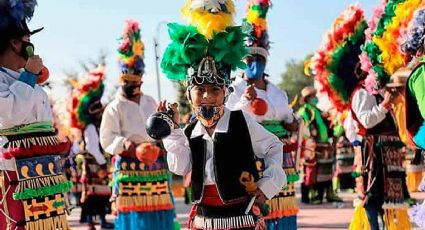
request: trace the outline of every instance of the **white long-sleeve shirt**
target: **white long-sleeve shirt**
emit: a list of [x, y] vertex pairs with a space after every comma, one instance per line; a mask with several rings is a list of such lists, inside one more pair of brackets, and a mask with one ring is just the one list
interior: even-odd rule
[[135, 142], [137, 144], [147, 141], [154, 141], [147, 135], [145, 123], [148, 117], [156, 111], [157, 104], [153, 98], [147, 95], [141, 95], [139, 104], [127, 99], [118, 92], [115, 99], [107, 106], [103, 114], [102, 122], [100, 128], [100, 142], [106, 153], [117, 154], [124, 150], [124, 143], [128, 140]]
[[383, 106], [377, 104], [376, 99], [373, 95], [369, 94], [366, 89], [361, 88], [355, 92], [352, 99], [352, 109], [356, 116], [359, 122], [367, 129], [373, 128], [375, 126], [385, 119], [386, 114], [388, 111]]
[[[51, 109], [47, 94], [37, 83], [34, 88], [23, 82], [18, 80], [21, 73], [0, 66], [0, 129], [4, 129], [11, 128], [18, 125], [27, 124], [38, 122], [53, 122], [53, 118]], [[14, 159], [4, 160], [0, 156], [0, 170], [14, 170], [15, 166]], [[0, 137], [0, 154], [5, 151], [2, 147], [7, 141], [6, 137]]]
[[99, 165], [102, 165], [106, 163], [105, 157], [104, 157], [99, 145], [99, 136], [95, 126], [96, 125], [90, 124], [85, 128], [84, 133], [85, 145], [86, 151], [94, 157], [96, 161]]
[[[254, 154], [259, 158], [264, 159], [265, 164], [265, 168], [262, 179], [257, 182], [257, 185], [269, 199], [279, 192], [286, 183], [286, 176], [282, 168], [283, 155], [282, 152], [283, 145], [278, 138], [273, 135], [266, 130], [249, 115], [244, 113], [245, 118], [251, 138]], [[179, 175], [185, 175], [192, 169], [191, 160], [191, 152], [188, 141], [182, 129], [174, 129], [168, 137], [163, 140], [164, 146], [167, 151], [167, 159], [170, 171]], [[202, 136], [206, 143], [206, 159], [204, 185], [216, 184], [214, 172], [214, 165], [213, 138], [216, 133], [225, 133], [228, 131], [230, 116], [230, 110], [226, 109], [223, 116], [218, 122], [212, 137], [208, 134], [204, 126], [199, 121], [195, 126], [190, 138]]]
[[256, 93], [258, 98], [265, 100], [268, 106], [268, 109], [265, 115], [261, 116], [255, 115], [252, 111], [250, 105], [251, 101], [248, 100], [244, 95], [245, 90], [247, 87], [247, 82], [241, 77], [237, 77], [233, 84], [234, 92], [231, 93], [227, 102], [226, 105], [230, 110], [242, 110], [248, 113], [254, 117], [258, 123], [267, 120], [282, 120], [288, 123], [292, 123], [294, 119], [293, 115], [293, 110], [289, 106], [288, 101], [288, 97], [286, 93], [278, 88], [271, 82], [267, 82], [266, 90], [255, 88]]

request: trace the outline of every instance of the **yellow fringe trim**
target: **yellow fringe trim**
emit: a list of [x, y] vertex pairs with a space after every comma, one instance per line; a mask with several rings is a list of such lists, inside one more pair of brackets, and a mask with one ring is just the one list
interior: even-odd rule
[[422, 180], [422, 172], [407, 172], [406, 181], [407, 187], [409, 191], [410, 192], [414, 192], [418, 191], [418, 188]]
[[269, 211], [272, 212], [287, 210], [291, 210], [298, 209], [298, 205], [297, 202], [296, 197], [275, 197], [270, 200], [266, 200], [266, 203], [269, 207]]
[[30, 222], [27, 222], [25, 226], [26, 230], [69, 230], [70, 228], [67, 220], [66, 215], [59, 215], [61, 216], [52, 217], [47, 219], [43, 219]]
[[407, 209], [384, 209], [384, 219], [385, 225], [387, 230], [398, 230], [402, 229], [404, 230], [408, 230], [412, 229], [408, 214]]
[[140, 196], [118, 196], [116, 203], [117, 209], [120, 209], [124, 207], [145, 206], [155, 206], [172, 204], [172, 202], [169, 194], [158, 194], [160, 195]]
[[365, 209], [362, 205], [359, 205], [355, 207], [355, 209], [350, 225], [348, 229], [351, 230], [369, 230], [371, 229], [368, 221], [367, 215]]

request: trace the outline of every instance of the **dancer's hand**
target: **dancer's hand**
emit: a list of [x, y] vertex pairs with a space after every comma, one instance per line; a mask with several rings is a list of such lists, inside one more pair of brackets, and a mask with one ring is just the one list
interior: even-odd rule
[[248, 86], [245, 90], [244, 94], [245, 98], [246, 98], [251, 101], [252, 100], [256, 98], [257, 96], [257, 94], [255, 90], [255, 86], [256, 85], [252, 84]]
[[383, 107], [387, 110], [390, 110], [392, 105], [392, 99], [393, 95], [390, 92], [386, 91], [385, 91], [384, 95], [384, 99], [381, 103], [382, 107]]
[[166, 112], [169, 108], [172, 112], [173, 110], [173, 115], [171, 117], [173, 121], [175, 124], [179, 124], [179, 113], [178, 104], [176, 103], [167, 103], [167, 101], [165, 100], [161, 101], [160, 101], [158, 106], [157, 109], [158, 112]]
[[135, 156], [135, 151], [136, 147], [135, 143], [130, 140], [128, 140], [124, 142], [124, 152], [127, 154], [125, 155]]
[[266, 230], [266, 226], [265, 222], [263, 218], [261, 218], [256, 225], [255, 230]]
[[44, 67], [42, 59], [37, 55], [35, 55], [33, 56], [28, 58], [27, 62], [25, 66], [25, 70], [36, 75], [37, 75], [41, 72]]

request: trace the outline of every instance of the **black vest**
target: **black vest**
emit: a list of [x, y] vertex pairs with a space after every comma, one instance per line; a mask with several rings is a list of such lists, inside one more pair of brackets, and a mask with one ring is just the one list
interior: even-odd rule
[[[367, 134], [370, 135], [394, 135], [398, 136], [397, 127], [395, 123], [394, 119], [392, 115], [392, 111], [388, 111], [390, 112], [386, 113], [385, 119], [375, 126], [369, 129], [367, 129]], [[378, 106], [383, 100], [383, 98], [381, 95], [377, 94], [378, 95], [374, 95], [376, 100]]]
[[[214, 137], [213, 151], [215, 179], [218, 191], [223, 203], [234, 201], [248, 197], [245, 187], [238, 181], [243, 171], [251, 173], [257, 182], [258, 178], [258, 171], [256, 167], [256, 161], [248, 128], [242, 111], [231, 111], [228, 129], [228, 133], [216, 133]], [[186, 128], [185, 133], [189, 141], [191, 151], [192, 173], [192, 194], [194, 202], [198, 204], [201, 200], [203, 191], [206, 157], [206, 141], [200, 136], [192, 139], [190, 138], [197, 121], [195, 121]]]

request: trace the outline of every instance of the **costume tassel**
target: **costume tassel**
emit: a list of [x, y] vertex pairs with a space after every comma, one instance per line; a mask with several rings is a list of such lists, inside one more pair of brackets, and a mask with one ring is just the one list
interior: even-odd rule
[[410, 192], [414, 192], [418, 191], [419, 186], [421, 183], [422, 179], [423, 167], [421, 166], [412, 165], [408, 165], [406, 168], [406, 172], [407, 176], [406, 181], [407, 187], [409, 191]]
[[357, 205], [355, 208], [354, 214], [349, 227], [349, 230], [370, 230], [370, 226], [368, 221], [365, 209], [362, 205]]
[[412, 229], [407, 211], [408, 210], [404, 208], [401, 208], [397, 209], [384, 209], [384, 220], [386, 227], [387, 230], [394, 230], [403, 229], [408, 230]]
[[59, 215], [61, 216], [49, 217], [51, 218], [37, 220], [35, 221], [27, 222], [25, 228], [28, 230], [58, 230], [56, 229], [65, 230], [69, 230], [70, 228], [68, 224], [68, 222], [66, 218], [66, 215]]

